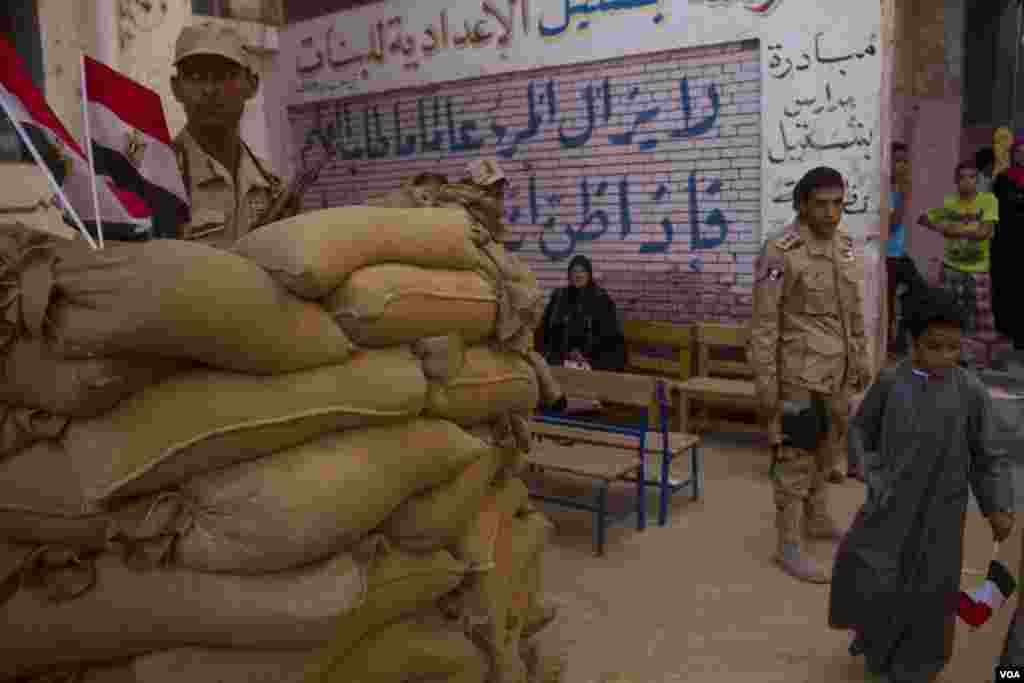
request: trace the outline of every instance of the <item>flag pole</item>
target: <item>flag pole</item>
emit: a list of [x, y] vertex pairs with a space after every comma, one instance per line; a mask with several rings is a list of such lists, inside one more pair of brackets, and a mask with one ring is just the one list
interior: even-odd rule
[[0, 96], [0, 106], [9, 118], [21, 140], [25, 144], [36, 163], [44, 172], [52, 188], [60, 199], [69, 215], [71, 216], [81, 233], [92, 249], [97, 249], [97, 245], [85, 228], [79, 216], [67, 199], [62, 189], [24, 129], [21, 123], [8, 106], [4, 98]]
[[97, 175], [94, 160], [94, 152], [91, 137], [88, 96], [85, 66], [85, 57], [84, 52], [80, 57], [81, 95], [85, 142], [88, 159], [97, 231], [100, 249], [104, 248], [104, 238], [98, 193], [97, 180]]

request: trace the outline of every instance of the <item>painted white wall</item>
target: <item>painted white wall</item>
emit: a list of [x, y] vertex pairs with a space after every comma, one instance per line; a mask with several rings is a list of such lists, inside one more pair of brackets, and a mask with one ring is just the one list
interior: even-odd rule
[[[827, 165], [840, 169], [850, 184], [848, 228], [862, 240], [878, 232], [880, 183], [879, 102], [882, 63], [881, 8], [877, 0], [853, 3], [846, 0], [618, 0], [494, 0], [490, 4], [507, 17], [512, 8], [508, 45], [499, 50], [496, 39], [505, 32], [493, 15], [484, 14], [478, 0], [452, 0], [446, 14], [449, 38], [476, 26], [495, 34], [486, 46], [442, 49], [427, 59], [422, 45], [434, 42], [425, 32], [442, 30], [439, 7], [416, 0], [392, 0], [287, 26], [281, 33], [280, 65], [272, 77], [284, 103], [297, 104], [554, 65], [608, 59], [621, 55], [752, 39], [762, 41], [762, 126], [749, 132], [760, 135], [763, 148], [762, 183], [762, 238], [792, 219], [791, 203], [771, 201], [792, 191], [792, 183], [813, 166]], [[610, 10], [578, 15], [561, 37], [541, 38], [538, 25], [558, 24], [570, 5]], [[371, 37], [384, 33], [382, 61], [367, 60]], [[587, 31], [576, 30], [583, 19], [591, 23]]]

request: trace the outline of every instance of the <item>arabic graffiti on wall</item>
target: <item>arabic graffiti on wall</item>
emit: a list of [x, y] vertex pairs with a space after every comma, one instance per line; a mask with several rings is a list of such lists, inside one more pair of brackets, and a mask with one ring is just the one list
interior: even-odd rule
[[830, 165], [843, 172], [848, 184], [844, 217], [860, 238], [873, 229], [867, 222], [879, 208], [877, 76], [880, 72], [878, 31], [851, 38], [845, 30], [834, 34], [821, 31], [766, 45], [766, 76], [787, 94], [766, 106], [766, 185], [767, 234], [771, 234], [791, 219], [793, 190], [800, 175], [813, 166]]
[[[760, 67], [756, 50], [730, 46], [703, 50], [695, 65], [687, 66], [688, 51], [675, 51], [657, 62], [626, 59], [621, 64], [552, 69], [539, 74], [513, 74], [486, 80], [448, 84], [434, 90], [389, 93], [292, 108], [293, 140], [308, 165], [318, 162], [325, 143], [338, 154], [306, 199], [315, 206], [354, 204], [393, 189], [419, 172], [442, 172], [455, 179], [465, 174], [467, 160], [483, 156], [497, 158], [512, 182], [506, 201], [506, 222], [511, 236], [509, 247], [521, 253], [547, 288], [563, 285], [565, 264], [573, 254], [589, 254], [616, 295], [639, 311], [651, 301], [646, 291], [662, 272], [687, 281], [690, 292], [676, 294], [672, 319], [693, 313], [689, 306], [717, 305], [726, 297], [730, 310], [749, 294], [753, 254], [757, 247], [760, 188]], [[716, 302], [701, 302], [711, 291]]]
[[603, 59], [680, 47], [679, 32], [688, 15], [688, 0], [452, 0], [442, 9], [412, 0], [393, 0], [287, 26], [281, 33], [282, 54], [289, 65], [289, 102], [294, 104], [506, 72]]
[[[670, 142], [699, 137], [711, 131], [718, 121], [721, 109], [719, 87], [713, 80], [703, 87], [704, 102], [694, 97], [694, 87], [686, 76], [677, 80], [675, 93], [659, 89], [653, 98], [638, 85], [614, 86], [609, 78], [577, 88], [557, 84], [555, 80], [529, 81], [516, 93], [497, 92], [493, 109], [481, 115], [465, 114], [473, 99], [457, 96], [421, 96], [412, 101], [395, 99], [388, 108], [377, 103], [353, 104], [344, 101], [334, 109], [332, 118], [307, 130], [302, 149], [326, 145], [332, 146], [342, 161], [395, 157], [406, 158], [443, 151], [455, 154], [487, 149], [503, 160], [515, 158], [520, 146], [549, 135], [557, 139], [560, 149], [577, 149], [593, 142], [638, 149], [649, 153]], [[503, 122], [502, 115], [525, 109], [525, 124], [518, 129]], [[568, 94], [569, 107], [562, 106], [566, 99], [559, 94]], [[506, 108], [507, 104], [518, 104], [519, 108]], [[658, 122], [659, 116], [670, 123]]]

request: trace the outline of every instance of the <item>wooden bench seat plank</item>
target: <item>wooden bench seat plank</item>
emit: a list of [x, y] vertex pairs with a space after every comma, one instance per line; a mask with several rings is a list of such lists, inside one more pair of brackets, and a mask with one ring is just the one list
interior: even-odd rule
[[[531, 421], [531, 432], [542, 437], [569, 439], [579, 442], [625, 449], [635, 452], [638, 446], [637, 437], [628, 435], [560, 425], [554, 425], [536, 421]], [[670, 451], [674, 456], [700, 443], [700, 436], [676, 432], [668, 432]], [[646, 450], [659, 453], [664, 450], [662, 435], [657, 432], [647, 432], [645, 442]]]
[[549, 443], [544, 443], [533, 448], [526, 458], [528, 463], [542, 468], [576, 474], [607, 481], [620, 479], [639, 470], [640, 464], [638, 460], [619, 453], [603, 452], [595, 449], [577, 448]]
[[736, 398], [756, 400], [756, 387], [754, 383], [749, 381], [702, 376], [692, 377], [685, 381], [672, 383], [675, 390], [687, 393], [691, 397], [710, 400], [716, 397], [729, 400]]

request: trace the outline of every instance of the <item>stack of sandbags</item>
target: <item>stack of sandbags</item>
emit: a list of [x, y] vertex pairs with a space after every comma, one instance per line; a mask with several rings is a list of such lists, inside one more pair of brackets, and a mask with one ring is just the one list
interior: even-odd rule
[[[170, 241], [117, 245], [95, 253], [78, 243], [43, 240], [24, 230], [0, 229], [0, 248], [6, 341], [0, 399], [6, 412], [0, 483], [0, 680], [166, 681], [345, 680], [403, 681], [414, 676], [469, 683], [503, 675], [494, 653], [450, 606], [490, 570], [477, 556], [460, 550], [463, 539], [494, 493], [516, 481], [517, 440], [493, 438], [502, 419], [492, 420], [480, 439], [465, 427], [489, 414], [477, 408], [469, 423], [459, 417], [459, 399], [428, 410], [431, 395], [474, 366], [478, 348], [486, 349], [489, 329], [475, 320], [489, 297], [496, 322], [499, 280], [470, 223], [450, 212], [418, 226], [433, 237], [406, 235], [416, 256], [403, 264], [387, 246], [369, 244], [403, 216], [358, 215], [348, 227], [369, 224], [359, 241], [339, 250], [329, 234], [304, 244], [322, 253], [356, 258], [291, 279], [269, 261], [193, 243]], [[409, 288], [402, 277], [418, 268], [465, 273], [491, 285], [474, 289], [472, 321], [448, 311], [441, 323], [422, 316], [422, 305], [391, 308], [413, 291], [426, 302], [452, 292], [441, 276], [438, 296], [426, 285]], [[417, 543], [427, 525], [409, 511], [445, 499], [439, 493], [473, 487], [477, 489], [431, 540]], [[382, 316], [350, 315], [368, 308], [366, 277], [401, 264]], [[295, 226], [262, 235], [279, 241], [266, 255], [289, 254]], [[522, 586], [537, 586], [539, 578], [532, 559], [522, 561]], [[540, 606], [537, 591], [523, 588], [517, 604]], [[343, 236], [353, 238], [341, 215], [326, 211]], [[533, 406], [506, 401], [501, 407], [526, 412]], [[408, 332], [401, 332], [401, 316], [415, 318]], [[298, 281], [323, 287], [296, 291]]]
[[[533, 333], [542, 312], [542, 297], [535, 276], [518, 258], [506, 251], [472, 215], [458, 208], [347, 207], [298, 216], [248, 236], [235, 249], [264, 267], [297, 295], [318, 299], [354, 342], [369, 349], [407, 343], [421, 360], [428, 385], [423, 416], [452, 423], [486, 441], [493, 449], [450, 481], [407, 499], [379, 529], [401, 549], [416, 553], [446, 549], [470, 566], [473, 576], [445, 600], [446, 610], [490, 657], [490, 681], [511, 683], [527, 680], [522, 648], [555, 614], [542, 598], [539, 561], [550, 529], [545, 518], [530, 506], [525, 486], [517, 477], [524, 453], [531, 447], [527, 418], [540, 401], [554, 401], [560, 392], [542, 358], [532, 350]], [[320, 680], [334, 680], [343, 669], [347, 678], [360, 681], [345, 665], [350, 653], [332, 642], [315, 667]]]

